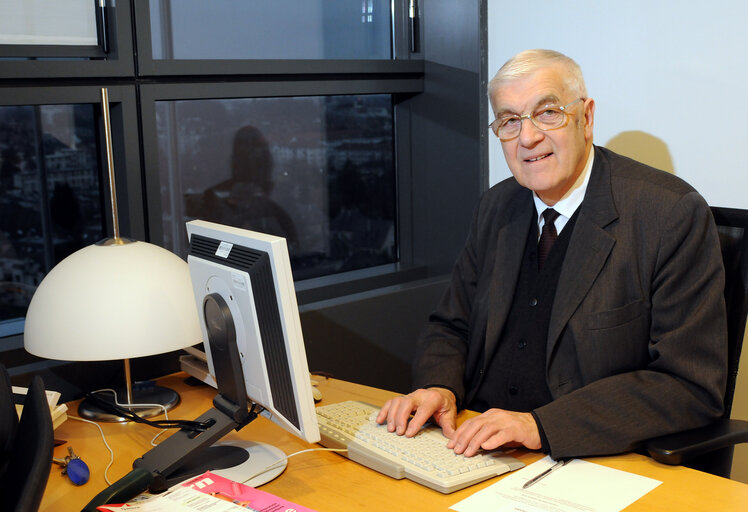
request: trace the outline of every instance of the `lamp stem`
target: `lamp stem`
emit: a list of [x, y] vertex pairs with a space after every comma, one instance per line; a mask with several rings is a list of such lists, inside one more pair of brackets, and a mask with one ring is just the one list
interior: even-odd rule
[[108, 88], [105, 87], [101, 89], [101, 100], [104, 125], [106, 153], [112, 211], [113, 230], [114, 240], [120, 239], [119, 232], [118, 213], [116, 193], [113, 156], [111, 129], [110, 115], [108, 93]]
[[125, 374], [125, 383], [127, 400], [127, 404], [133, 404], [132, 383], [130, 367], [130, 363], [128, 358], [123, 359]]

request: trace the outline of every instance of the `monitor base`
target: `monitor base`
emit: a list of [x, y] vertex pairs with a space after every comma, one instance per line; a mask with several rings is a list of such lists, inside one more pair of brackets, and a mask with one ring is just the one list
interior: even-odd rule
[[[245, 450], [249, 455], [246, 461], [238, 465], [228, 468], [210, 471], [214, 473], [237, 482], [246, 484], [252, 487], [258, 487], [274, 479], [284, 471], [287, 465], [286, 454], [276, 447], [268, 444], [249, 441], [222, 441], [213, 446], [231, 446]], [[257, 476], [245, 482], [246, 479], [253, 475]], [[272, 465], [272, 469], [262, 472], [267, 468]]]
[[[207, 471], [239, 483], [243, 483], [253, 487], [257, 487], [271, 481], [282, 473], [287, 466], [286, 455], [277, 447], [264, 443], [240, 440], [218, 442], [194, 456], [189, 457], [186, 463], [181, 466], [166, 479], [166, 485], [170, 487], [200, 475]], [[264, 470], [272, 465], [272, 469]]]

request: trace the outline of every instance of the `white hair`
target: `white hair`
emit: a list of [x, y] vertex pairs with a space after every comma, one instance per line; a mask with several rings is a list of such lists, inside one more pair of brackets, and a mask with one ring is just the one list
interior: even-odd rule
[[581, 69], [573, 59], [557, 51], [544, 49], [534, 49], [520, 52], [510, 59], [502, 66], [488, 85], [488, 95], [492, 96], [499, 86], [511, 80], [527, 76], [543, 68], [555, 65], [563, 66], [566, 73], [565, 79], [567, 88], [578, 97], [587, 98], [587, 91]]

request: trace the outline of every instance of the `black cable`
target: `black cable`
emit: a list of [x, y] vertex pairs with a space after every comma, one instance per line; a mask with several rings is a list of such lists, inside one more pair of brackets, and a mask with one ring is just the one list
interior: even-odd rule
[[115, 403], [98, 396], [98, 393], [86, 393], [85, 397], [106, 412], [122, 417], [130, 421], [141, 423], [157, 428], [177, 428], [189, 430], [195, 432], [204, 432], [210, 426], [211, 422], [200, 422], [184, 420], [149, 420], [141, 417], [134, 413], [130, 410]]

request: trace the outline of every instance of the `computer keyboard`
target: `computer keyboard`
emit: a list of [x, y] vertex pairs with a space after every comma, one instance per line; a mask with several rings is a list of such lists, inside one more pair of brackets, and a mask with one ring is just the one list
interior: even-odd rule
[[437, 426], [425, 426], [414, 438], [407, 438], [388, 431], [386, 425], [378, 425], [375, 420], [379, 408], [362, 402], [346, 401], [316, 408], [321, 438], [320, 444], [329, 448], [347, 448], [346, 456], [356, 462], [396, 479], [406, 478], [443, 493], [450, 493], [495, 476], [523, 467], [524, 463], [500, 451], [483, 452], [471, 457], [456, 454], [446, 446], [448, 440]]

